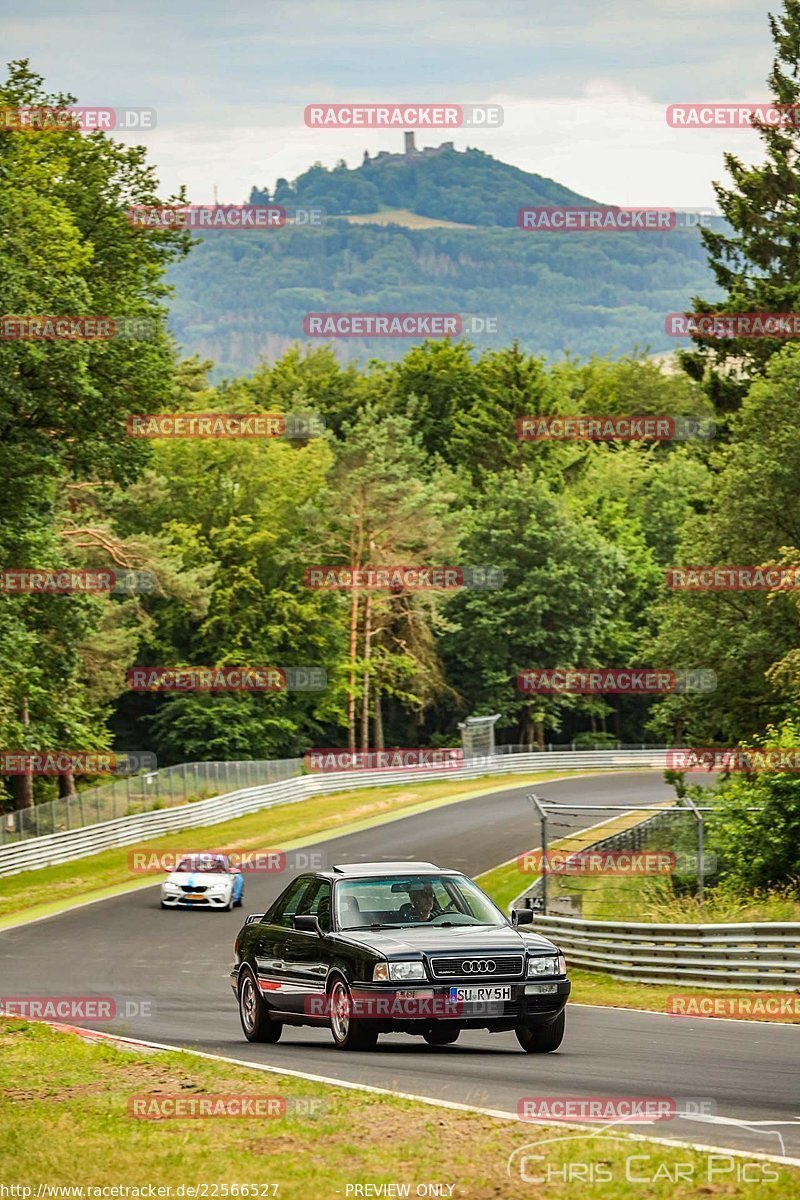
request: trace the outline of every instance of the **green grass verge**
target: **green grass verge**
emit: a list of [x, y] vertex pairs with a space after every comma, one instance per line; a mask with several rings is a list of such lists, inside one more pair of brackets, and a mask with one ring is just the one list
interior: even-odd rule
[[[441, 804], [507, 788], [564, 777], [564, 771], [522, 775], [487, 776], [473, 781], [453, 780], [341, 792], [260, 811], [225, 823], [202, 827], [143, 841], [136, 849], [147, 847], [157, 851], [217, 849], [287, 849], [310, 843], [328, 834], [339, 835]], [[31, 918], [56, 912], [79, 900], [98, 899], [126, 890], [142, 878], [129, 871], [128, 856], [133, 846], [115, 848], [71, 862], [0, 878], [0, 929], [22, 913]], [[157, 882], [162, 876], [148, 876], [143, 883]]]
[[[283, 1200], [381, 1194], [354, 1190], [355, 1186], [408, 1185], [412, 1197], [420, 1184], [445, 1184], [442, 1194], [470, 1200], [531, 1195], [580, 1200], [687, 1200], [700, 1194], [727, 1200], [755, 1200], [767, 1195], [784, 1200], [800, 1200], [800, 1170], [752, 1161], [746, 1174], [759, 1182], [737, 1182], [743, 1163], [718, 1150], [712, 1154], [629, 1139], [621, 1134], [592, 1136], [561, 1126], [542, 1127], [254, 1071], [177, 1052], [131, 1051], [57, 1031], [42, 1024], [0, 1019], [0, 1180], [31, 1188], [34, 1198], [39, 1185], [70, 1187], [167, 1187], [176, 1198], [180, 1185], [206, 1188], [205, 1196], [273, 1196]], [[285, 1101], [285, 1115], [269, 1117], [140, 1120], [130, 1115], [131, 1097], [176, 1096], [182, 1099], [233, 1095]], [[535, 1153], [543, 1157], [525, 1162], [527, 1174], [555, 1173], [552, 1184], [535, 1186], [520, 1177], [519, 1159]], [[594, 1182], [563, 1182], [564, 1163], [571, 1171], [601, 1173]], [[669, 1127], [659, 1122], [641, 1130], [657, 1136]], [[528, 1147], [512, 1163], [513, 1174], [506, 1173], [509, 1155]]]
[[673, 923], [719, 923], [764, 921], [787, 922], [800, 921], [800, 901], [797, 887], [749, 896], [737, 896], [725, 890], [707, 886], [704, 902], [700, 903], [695, 895], [676, 895], [670, 876], [610, 876], [575, 876], [554, 881], [558, 895], [579, 898], [584, 919], [622, 921], [628, 920]]
[[[689, 995], [694, 997], [755, 1000], [759, 995], [748, 990], [715, 989], [698, 985], [655, 985], [616, 979], [609, 974], [570, 967], [569, 973], [572, 983], [571, 1002], [666, 1012], [670, 998], [679, 995]], [[512, 860], [476, 877], [476, 881], [505, 912], [534, 877], [522, 872], [517, 861]], [[732, 1015], [740, 1019], [767, 1020], [783, 1023], [800, 1024], [800, 1014], [760, 1014], [757, 1009], [751, 1013], [743, 1006]], [[573, 835], [552, 847], [567, 846], [572, 850], [580, 849], [579, 840], [584, 846], [598, 835], [583, 830], [579, 836]], [[594, 912], [589, 916], [584, 908], [584, 919], [601, 919]], [[616, 823], [607, 827], [610, 832], [616, 832]], [[624, 882], [637, 883], [643, 880], [629, 879]], [[643, 920], [648, 919], [639, 913], [635, 919]]]
[[[524, 870], [516, 857], [476, 877], [476, 881], [505, 912], [514, 900], [534, 882], [536, 875]], [[592, 829], [579, 830], [549, 845], [549, 851], [564, 850], [576, 852], [591, 845], [600, 837], [609, 837], [616, 833], [621, 832], [639, 823], [642, 819], [642, 810], [635, 810], [602, 822], [602, 830]], [[520, 848], [522, 853], [528, 848]]]

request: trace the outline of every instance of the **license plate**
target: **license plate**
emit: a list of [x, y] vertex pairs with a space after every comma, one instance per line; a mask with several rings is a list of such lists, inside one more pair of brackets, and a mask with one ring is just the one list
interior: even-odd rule
[[451, 1001], [460, 1002], [477, 1001], [481, 1002], [500, 1001], [510, 1001], [512, 989], [508, 986], [460, 987], [450, 987], [449, 997]]

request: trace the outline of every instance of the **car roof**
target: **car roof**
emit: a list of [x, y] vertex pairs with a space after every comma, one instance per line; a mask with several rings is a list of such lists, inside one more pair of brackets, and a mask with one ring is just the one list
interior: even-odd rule
[[331, 868], [335, 874], [346, 875], [381, 874], [414, 871], [433, 872], [438, 872], [442, 869], [430, 862], [408, 861], [388, 861], [384, 862], [353, 863], [347, 864], [336, 864]]
[[325, 878], [332, 881], [352, 879], [360, 879], [391, 875], [463, 875], [462, 871], [449, 868], [443, 868], [431, 863], [415, 861], [388, 861], [384, 862], [376, 862], [336, 864], [324, 870], [319, 870], [313, 873], [317, 878]]

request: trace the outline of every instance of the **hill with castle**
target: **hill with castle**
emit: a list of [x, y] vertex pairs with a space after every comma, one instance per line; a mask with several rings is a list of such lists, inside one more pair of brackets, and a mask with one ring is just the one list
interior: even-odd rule
[[271, 201], [284, 206], [302, 205], [322, 207], [329, 216], [376, 214], [390, 210], [404, 210], [426, 217], [458, 224], [508, 227], [517, 225], [517, 210], [523, 205], [587, 205], [595, 202], [547, 178], [503, 163], [479, 149], [456, 150], [452, 142], [417, 149], [414, 132], [405, 132], [403, 153], [383, 150], [371, 158], [365, 149], [361, 166], [350, 169], [343, 161], [330, 170], [317, 163], [291, 183], [279, 178], [271, 195], [267, 187], [253, 187], [249, 202], [265, 204]]
[[[589, 205], [597, 203], [544, 176], [520, 170], [474, 148], [458, 152], [451, 143], [417, 149], [413, 134], [407, 134], [402, 152], [365, 153], [359, 167], [314, 165], [292, 182], [280, 178], [273, 188], [253, 188], [251, 202], [316, 207], [328, 214], [320, 228], [289, 225], [264, 237], [222, 231], [203, 235], [187, 258], [169, 271], [174, 291], [170, 325], [183, 350], [216, 362], [215, 379], [252, 370], [261, 359], [274, 360], [294, 344], [321, 345], [304, 331], [304, 318], [309, 312], [437, 312], [479, 317], [469, 341], [480, 351], [518, 341], [522, 348], [548, 359], [596, 354], [615, 357], [633, 352], [669, 353], [677, 347], [664, 328], [666, 313], [685, 310], [693, 294], [713, 298], [717, 292], [698, 233], [692, 229], [664, 232], [563, 233], [519, 230], [516, 211], [526, 205]], [[341, 359], [400, 359], [407, 351], [411, 340], [347, 338], [333, 343]]]

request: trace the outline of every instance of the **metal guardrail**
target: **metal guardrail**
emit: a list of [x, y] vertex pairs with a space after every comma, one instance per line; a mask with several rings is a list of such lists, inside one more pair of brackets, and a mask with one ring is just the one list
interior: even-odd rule
[[468, 759], [460, 769], [419, 768], [308, 774], [183, 805], [133, 815], [0, 846], [0, 877], [82, 858], [108, 848], [133, 844], [185, 829], [210, 826], [256, 811], [341, 791], [411, 782], [430, 782], [435, 780], [476, 779], [483, 776], [556, 770], [615, 770], [638, 767], [662, 769], [666, 766], [666, 749], [620, 749], [610, 750], [504, 753]]
[[[30, 807], [0, 814], [0, 845], [101, 823], [118, 818], [181, 805], [298, 776], [304, 772], [304, 760], [299, 758], [272, 760], [241, 760], [189, 762], [126, 776], [112, 776], [109, 781], [78, 790], [73, 796], [39, 802]], [[585, 752], [589, 750], [663, 749], [661, 745], [608, 745], [582, 746], [577, 743], [555, 745], [547, 743], [547, 752]], [[532, 745], [502, 745], [495, 748], [495, 755], [514, 755], [530, 753], [539, 748]]]
[[192, 762], [126, 776], [112, 777], [109, 782], [81, 789], [69, 798], [54, 798], [29, 807], [0, 815], [0, 845], [105, 822], [114, 819], [180, 805], [297, 776], [302, 773], [302, 758], [277, 760], [252, 760]]
[[569, 965], [598, 970], [617, 978], [654, 984], [705, 984], [714, 988], [754, 990], [794, 990], [800, 988], [800, 923], [771, 922], [724, 924], [681, 924], [598, 921], [573, 918], [534, 915], [533, 929], [554, 941], [566, 956]]

